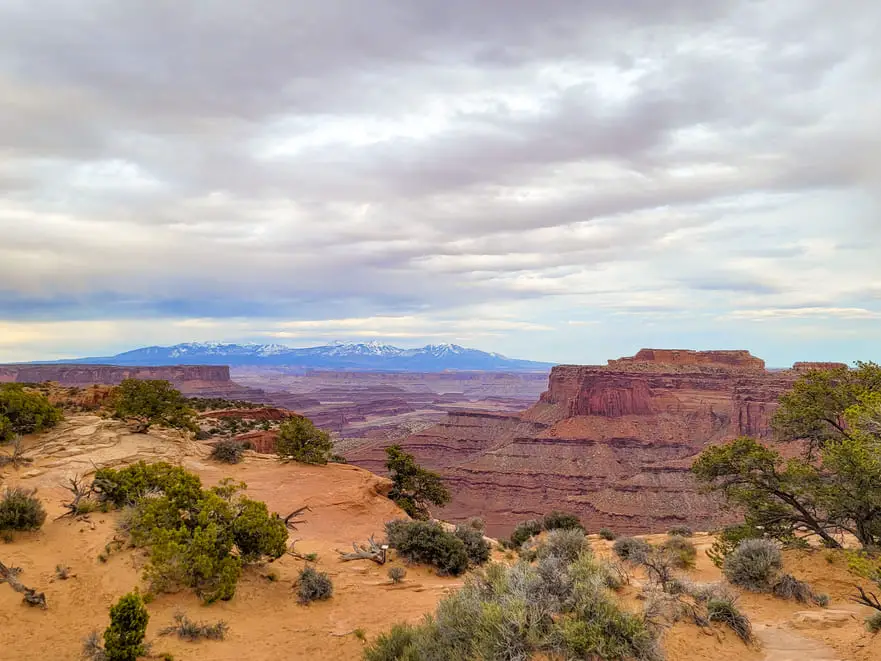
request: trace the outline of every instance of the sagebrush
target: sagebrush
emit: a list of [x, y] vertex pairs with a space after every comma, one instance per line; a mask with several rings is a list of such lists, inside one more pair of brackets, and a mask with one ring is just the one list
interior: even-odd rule
[[18, 487], [7, 487], [0, 499], [0, 531], [27, 531], [38, 530], [43, 524], [47, 515], [40, 501], [36, 496], [36, 490], [29, 490]]

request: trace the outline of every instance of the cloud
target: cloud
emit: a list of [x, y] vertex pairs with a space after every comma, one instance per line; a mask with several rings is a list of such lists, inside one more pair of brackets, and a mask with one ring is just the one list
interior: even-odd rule
[[871, 310], [863, 308], [841, 308], [808, 307], [802, 308], [765, 309], [753, 310], [737, 310], [730, 313], [728, 317], [734, 319], [745, 319], [759, 321], [779, 319], [822, 318], [831, 319], [862, 320], [881, 320], [881, 310]]
[[[881, 57], [875, 45], [881, 10], [868, 0], [837, 3], [735, 0], [607, 3], [597, 0], [405, 2], [344, 0], [262, 4], [259, 11], [238, 2], [197, 0], [182, 6], [143, 0], [26, 3], [14, 0], [0, 9], [0, 323], [15, 325], [3, 346], [7, 356], [195, 339], [239, 339], [263, 332], [301, 342], [329, 335], [469, 339], [505, 353], [572, 362], [598, 360], [656, 343], [757, 343], [775, 358], [798, 350], [798, 344], [750, 334], [754, 318], [782, 334], [801, 318], [822, 323], [804, 351], [853, 357], [873, 328], [845, 346], [833, 326], [856, 320], [841, 314], [758, 314], [778, 310], [865, 310], [869, 327], [878, 306], [881, 191]], [[97, 324], [91, 345], [69, 336], [81, 324]]]

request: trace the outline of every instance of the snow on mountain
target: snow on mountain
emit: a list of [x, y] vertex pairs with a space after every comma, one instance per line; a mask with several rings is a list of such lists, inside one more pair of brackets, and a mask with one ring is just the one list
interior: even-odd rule
[[377, 341], [359, 343], [345, 342], [306, 348], [296, 348], [278, 344], [241, 344], [210, 342], [189, 342], [167, 347], [154, 346], [137, 349], [108, 357], [87, 358], [64, 362], [93, 363], [97, 362], [135, 366], [185, 364], [227, 364], [232, 366], [249, 365], [272, 365], [318, 369], [413, 371], [472, 370], [514, 370], [532, 371], [549, 369], [550, 364], [508, 358], [497, 353], [490, 353], [453, 344], [432, 344], [419, 348], [405, 349]]

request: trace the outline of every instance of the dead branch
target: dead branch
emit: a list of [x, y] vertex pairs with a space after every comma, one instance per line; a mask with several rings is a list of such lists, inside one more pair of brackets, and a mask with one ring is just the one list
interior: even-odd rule
[[367, 545], [360, 545], [354, 542], [352, 544], [354, 552], [335, 551], [340, 555], [340, 560], [345, 562], [349, 561], [367, 559], [372, 561], [380, 565], [384, 565], [387, 559], [387, 550], [376, 544], [373, 534], [371, 535]]
[[88, 498], [93, 492], [93, 487], [90, 483], [87, 487], [84, 483], [84, 478], [78, 474], [73, 477], [68, 479], [68, 485], [60, 485], [72, 493], [72, 501], [68, 503], [63, 503], [63, 505], [68, 511], [55, 519], [57, 520], [69, 516], [76, 516], [79, 512], [79, 507], [81, 499]]
[[16, 435], [12, 442], [12, 454], [10, 455], [6, 454], [0, 455], [0, 467], [11, 464], [15, 469], [19, 468], [23, 464], [29, 464], [33, 463], [33, 459], [24, 457], [24, 450], [22, 446], [22, 438], [20, 435]]
[[23, 601], [29, 605], [34, 606], [39, 606], [45, 610], [47, 607], [45, 594], [36, 592], [36, 590], [24, 586], [18, 579], [21, 569], [16, 567], [7, 567], [0, 561], [0, 583], [8, 583], [12, 589], [19, 593], [23, 594]]
[[285, 526], [290, 529], [296, 531], [297, 529], [296, 525], [305, 523], [306, 519], [295, 519], [305, 511], [311, 511], [311, 507], [307, 505], [295, 510], [285, 517], [283, 519]]
[[856, 586], [856, 587], [861, 596], [851, 598], [853, 602], [867, 606], [876, 610], [881, 611], [881, 602], [875, 593], [868, 593], [860, 586]]
[[295, 539], [289, 546], [286, 553], [291, 556], [301, 560], [307, 560], [306, 556], [296, 551], [295, 546], [298, 541], [301, 541], [301, 539]]

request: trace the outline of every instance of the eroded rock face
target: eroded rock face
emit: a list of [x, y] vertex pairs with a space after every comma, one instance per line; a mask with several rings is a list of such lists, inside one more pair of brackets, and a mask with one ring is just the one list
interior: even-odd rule
[[187, 366], [127, 367], [108, 365], [74, 364], [54, 364], [50, 365], [0, 365], [0, 382], [39, 383], [50, 381], [66, 386], [117, 385], [127, 378], [167, 380], [184, 394], [208, 397], [224, 397], [250, 395], [249, 399], [262, 392], [242, 387], [230, 380], [229, 366], [215, 366], [209, 365]]
[[[548, 389], [534, 406], [519, 414], [451, 413], [445, 422], [408, 437], [400, 444], [426, 466], [444, 474], [454, 498], [439, 516], [456, 521], [479, 515], [486, 520], [489, 535], [506, 535], [517, 522], [560, 508], [578, 513], [591, 531], [606, 526], [618, 532], [661, 532], [680, 522], [703, 530], [725, 521], [718, 502], [699, 492], [688, 469], [705, 446], [747, 434], [770, 440], [770, 422], [779, 398], [805, 369], [766, 372], [763, 361], [746, 351], [689, 351], [644, 349], [632, 357], [619, 359], [600, 366], [556, 366], [549, 376]], [[379, 441], [346, 454], [350, 462], [382, 472], [386, 442]]]

